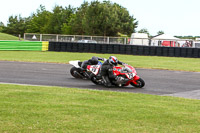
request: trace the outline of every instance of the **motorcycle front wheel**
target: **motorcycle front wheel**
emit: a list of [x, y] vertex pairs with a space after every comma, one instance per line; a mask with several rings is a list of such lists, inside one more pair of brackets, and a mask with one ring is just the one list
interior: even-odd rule
[[145, 83], [143, 79], [141, 78], [140, 78], [135, 82], [137, 83], [130, 83], [131, 85], [137, 88], [141, 88], [144, 87]]

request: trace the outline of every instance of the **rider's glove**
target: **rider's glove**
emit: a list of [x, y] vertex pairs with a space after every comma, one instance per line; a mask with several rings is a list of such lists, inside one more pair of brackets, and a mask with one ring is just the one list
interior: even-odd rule
[[129, 65], [126, 63], [122, 63], [122, 65]]

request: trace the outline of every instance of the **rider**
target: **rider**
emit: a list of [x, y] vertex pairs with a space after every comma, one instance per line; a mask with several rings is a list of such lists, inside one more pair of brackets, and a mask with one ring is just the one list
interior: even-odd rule
[[90, 59], [82, 62], [81, 67], [82, 69], [86, 70], [87, 69], [87, 65], [97, 65], [98, 64], [98, 60], [100, 60], [104, 61], [104, 58], [96, 57], [94, 56]]
[[105, 86], [107, 87], [111, 87], [112, 85], [110, 81], [110, 79], [118, 80], [122, 80], [124, 78], [120, 77], [119, 77], [113, 74], [113, 67], [116, 66], [118, 65], [116, 64], [119, 64], [121, 65], [126, 64], [120, 61], [114, 56], [110, 56], [109, 59], [108, 59], [105, 61], [104, 62], [102, 65], [101, 71], [101, 75]]

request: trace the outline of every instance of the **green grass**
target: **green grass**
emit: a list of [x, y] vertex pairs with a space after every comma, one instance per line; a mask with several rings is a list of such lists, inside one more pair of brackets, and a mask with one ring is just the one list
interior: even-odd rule
[[19, 40], [19, 38], [15, 36], [4, 33], [0, 33], [0, 40]]
[[97, 132], [116, 133], [135, 133], [142, 132], [149, 133], [153, 132], [158, 133], [184, 132], [188, 133], [195, 132], [200, 132], [200, 101], [187, 99], [164, 96], [159, 96], [143, 94], [124, 93], [105, 91], [90, 90], [55, 87], [45, 87], [10, 85], [0, 84], [0, 132], [16, 133], [20, 132], [22, 133], [33, 132], [37, 133], [44, 132], [51, 133], [58, 132], [83, 133], [88, 132], [93, 133]]
[[36, 62], [42, 62], [63, 63], [67, 63], [71, 60], [80, 60], [82, 61], [90, 58], [93, 56], [95, 56], [107, 58], [112, 55], [116, 56], [118, 59], [129, 64], [135, 66], [133, 67], [142, 68], [161, 69], [174, 70], [187, 71], [191, 71], [200, 72], [200, 59], [198, 58], [183, 58], [167, 57], [147, 56], [136, 56], [130, 55], [110, 54], [104, 54], [84, 53], [80, 53], [60, 52], [40, 52], [20, 51], [0, 51], [0, 60], [15, 61]]

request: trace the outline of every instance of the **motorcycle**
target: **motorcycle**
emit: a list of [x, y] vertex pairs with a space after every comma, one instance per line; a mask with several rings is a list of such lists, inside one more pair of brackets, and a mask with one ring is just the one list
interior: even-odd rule
[[[89, 79], [90, 79], [90, 74], [92, 73], [88, 71], [81, 68], [82, 62], [78, 60], [74, 60], [76, 61], [69, 61], [69, 65], [70, 64], [74, 66], [70, 69], [70, 73], [74, 78]], [[101, 66], [102, 64], [103, 63], [99, 61], [98, 64], [99, 65]]]
[[[141, 88], [144, 87], [145, 83], [143, 79], [138, 76], [136, 71], [135, 68], [127, 64], [124, 64], [123, 67], [118, 66], [114, 66], [113, 69], [113, 74], [121, 78], [123, 80], [114, 80], [110, 79], [112, 84], [112, 85], [121, 87], [122, 86], [126, 86], [131, 85], [137, 88]], [[99, 65], [88, 65], [87, 68], [88, 71], [91, 72], [90, 79], [94, 84], [101, 85], [103, 84], [103, 80], [100, 74], [100, 70], [101, 66]]]

